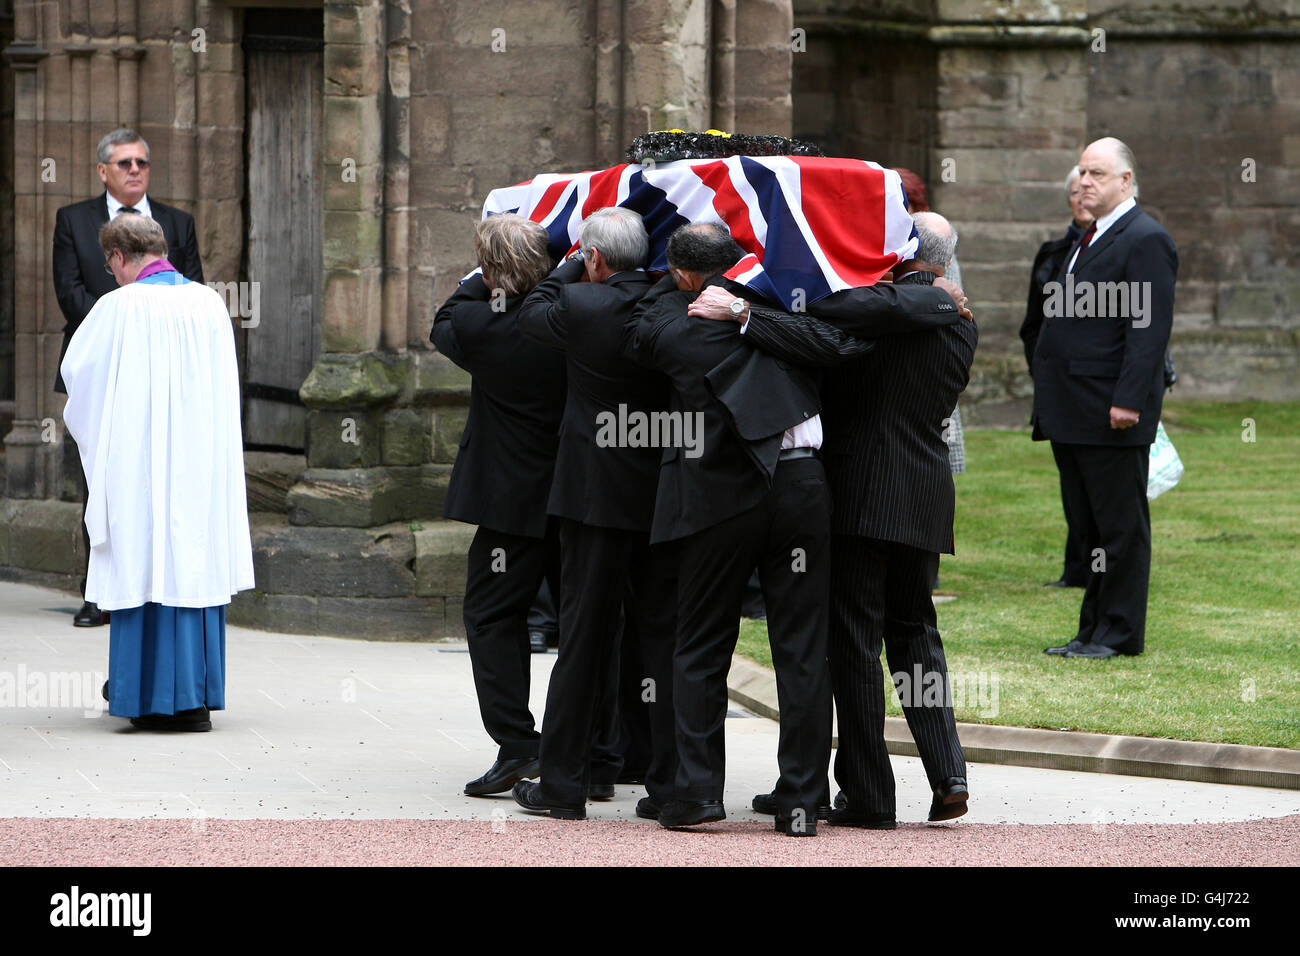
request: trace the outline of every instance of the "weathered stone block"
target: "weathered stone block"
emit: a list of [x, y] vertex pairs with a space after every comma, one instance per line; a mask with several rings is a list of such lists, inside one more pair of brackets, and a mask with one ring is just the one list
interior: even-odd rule
[[406, 524], [391, 524], [374, 528], [306, 527], [291, 526], [285, 519], [263, 515], [253, 523], [255, 574], [258, 589], [267, 593], [351, 597], [401, 597], [413, 594], [415, 549], [412, 533]]
[[435, 351], [411, 352], [413, 374], [411, 378], [411, 402], [419, 404], [468, 404], [471, 386], [471, 376], [445, 356]]
[[307, 417], [307, 464], [313, 468], [362, 468], [379, 464], [381, 460], [382, 432], [379, 415], [360, 410], [341, 410], [329, 409], [309, 411]]
[[323, 597], [317, 600], [316, 624], [321, 633], [360, 637], [372, 640], [440, 640], [448, 636], [442, 633], [443, 603], [442, 598], [355, 598]]
[[454, 521], [436, 520], [421, 524], [413, 533], [415, 550], [415, 594], [425, 596], [463, 596], [466, 581], [468, 551], [476, 531], [476, 526]]
[[246, 451], [244, 455], [247, 497], [249, 512], [267, 512], [287, 514], [287, 492], [299, 479], [306, 466], [305, 456], [270, 452]]
[[454, 463], [468, 417], [468, 408], [459, 406], [444, 406], [437, 409], [434, 421], [432, 460], [438, 463], [449, 464]]
[[382, 462], [391, 465], [419, 465], [431, 461], [433, 456], [433, 412], [429, 409], [399, 408], [385, 413], [382, 422]]
[[85, 558], [81, 533], [81, 507], [78, 503], [36, 499], [7, 499], [0, 499], [0, 564], [37, 571], [80, 576]]

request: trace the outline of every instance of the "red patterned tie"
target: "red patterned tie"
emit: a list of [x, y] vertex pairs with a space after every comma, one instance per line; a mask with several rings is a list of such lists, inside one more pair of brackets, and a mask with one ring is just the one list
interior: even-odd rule
[[1082, 237], [1076, 254], [1074, 258], [1074, 263], [1070, 270], [1072, 272], [1076, 271], [1085, 251], [1096, 232], [1096, 221], [1094, 220]]

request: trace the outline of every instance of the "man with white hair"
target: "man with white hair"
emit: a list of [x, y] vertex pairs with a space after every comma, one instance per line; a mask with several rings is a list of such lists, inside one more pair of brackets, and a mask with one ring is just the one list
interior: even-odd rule
[[236, 592], [254, 586], [240, 419], [240, 392], [233, 329], [223, 298], [203, 284], [185, 279], [167, 259], [163, 228], [151, 218], [124, 214], [100, 229], [104, 265], [121, 287], [99, 299], [71, 338], [60, 369], [69, 394], [63, 419], [78, 448], [89, 485], [85, 521], [91, 546], [85, 598], [111, 613], [108, 694], [110, 714], [126, 717], [140, 730], [210, 731], [210, 711], [225, 708], [225, 607]]
[[1137, 206], [1137, 167], [1131, 150], [1119, 140], [1107, 136], [1086, 146], [1078, 163], [1082, 205], [1095, 219], [1071, 252], [1048, 293], [1044, 319], [1033, 354], [1035, 440], [1050, 440], [1061, 469], [1062, 491], [1085, 529], [1089, 571], [1077, 632], [1069, 642], [1047, 648], [1045, 653], [1070, 658], [1104, 658], [1143, 652], [1151, 547], [1147, 488], [1150, 445], [1155, 438], [1165, 385], [1164, 359], [1171, 331], [1178, 256], [1170, 233]]

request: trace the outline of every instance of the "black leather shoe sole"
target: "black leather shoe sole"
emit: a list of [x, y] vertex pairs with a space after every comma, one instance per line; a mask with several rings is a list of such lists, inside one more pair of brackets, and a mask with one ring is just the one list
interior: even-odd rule
[[490, 777], [491, 771], [481, 777], [466, 784], [463, 791], [466, 795], [481, 796], [509, 792], [516, 783], [522, 780], [536, 778], [541, 774], [538, 760], [534, 759], [505, 773]]
[[208, 732], [212, 727], [209, 710], [205, 707], [179, 712], [174, 715], [145, 715], [130, 719], [130, 723], [138, 729], [153, 731], [178, 732]]
[[967, 801], [968, 793], [964, 791], [941, 798], [936, 796], [932, 802], [927, 822], [939, 822], [954, 819], [965, 815], [968, 811]]
[[833, 811], [827, 821], [828, 825], [881, 830], [892, 830], [898, 828], [895, 816], [871, 815], [862, 814], [847, 808]]
[[660, 816], [660, 805], [652, 798], [648, 796], [640, 799], [636, 805], [635, 810], [636, 816], [643, 819], [658, 820]]
[[658, 820], [661, 826], [670, 829], [681, 829], [713, 822], [717, 822], [725, 819], [725, 810], [720, 802], [710, 802], [699, 804], [671, 804], [661, 808]]
[[1074, 659], [1080, 658], [1095, 659], [1106, 659], [1119, 656], [1119, 652], [1112, 648], [1090, 644], [1086, 644], [1076, 649], [1068, 650], [1064, 653], [1063, 657]]
[[86, 602], [74, 617], [73, 624], [77, 627], [92, 627], [103, 626], [109, 622], [109, 612], [100, 611], [96, 605]]
[[1075, 639], [1065, 645], [1045, 648], [1044, 653], [1057, 656], [1064, 656], [1070, 651], [1084, 647], [1084, 643]]
[[547, 802], [540, 795], [540, 785], [529, 781], [519, 781], [512, 789], [512, 796], [520, 808], [530, 813], [548, 815], [556, 819], [571, 820], [586, 820], [585, 807], [566, 807]]

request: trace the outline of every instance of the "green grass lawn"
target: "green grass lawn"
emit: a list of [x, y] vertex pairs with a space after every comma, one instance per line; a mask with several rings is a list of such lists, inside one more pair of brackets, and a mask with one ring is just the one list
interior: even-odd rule
[[[1042, 587], [1061, 574], [1065, 530], [1056, 472], [1048, 443], [1031, 441], [1027, 432], [966, 430], [967, 473], [957, 478], [956, 557], [942, 557], [940, 589], [958, 598], [937, 608], [959, 720], [1045, 728], [1300, 748], [1300, 404], [1167, 402], [1163, 422], [1187, 470], [1179, 485], [1151, 503], [1153, 550], [1145, 654], [1102, 661], [1063, 659], [1042, 654], [1043, 647], [1068, 642], [1075, 634], [1082, 590]], [[745, 621], [738, 651], [771, 666], [763, 622]], [[1254, 419], [1255, 442], [1243, 442], [1244, 418]], [[901, 713], [891, 690], [889, 713]], [[982, 679], [985, 697], [975, 696]]]

